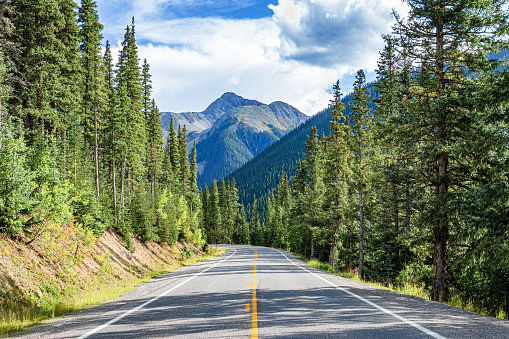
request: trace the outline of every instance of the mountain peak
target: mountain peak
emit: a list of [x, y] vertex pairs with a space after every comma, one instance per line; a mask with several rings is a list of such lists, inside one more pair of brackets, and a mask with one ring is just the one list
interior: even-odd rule
[[225, 92], [221, 97], [217, 99], [211, 104], [207, 108], [203, 113], [208, 117], [215, 119], [219, 118], [221, 116], [226, 112], [234, 108], [241, 106], [259, 106], [263, 105], [263, 104], [255, 100], [246, 99], [232, 92]]
[[218, 99], [227, 100], [236, 100], [234, 99], [241, 100], [245, 100], [244, 98], [238, 95], [233, 92], [226, 92]]

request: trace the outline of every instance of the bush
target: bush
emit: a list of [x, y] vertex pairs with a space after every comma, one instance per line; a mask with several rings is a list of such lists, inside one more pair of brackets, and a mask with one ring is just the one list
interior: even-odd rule
[[433, 274], [433, 269], [431, 265], [420, 264], [416, 263], [411, 263], [413, 264], [406, 265], [403, 270], [399, 272], [398, 276], [396, 278], [396, 282], [399, 286], [403, 286], [407, 284], [418, 286], [426, 287], [430, 287], [431, 285]]

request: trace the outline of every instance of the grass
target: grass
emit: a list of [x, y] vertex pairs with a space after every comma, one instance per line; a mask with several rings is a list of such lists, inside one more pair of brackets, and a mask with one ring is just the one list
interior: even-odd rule
[[16, 296], [4, 297], [4, 305], [0, 311], [0, 337], [4, 337], [7, 334], [28, 327], [73, 311], [96, 306], [100, 304], [114, 300], [151, 279], [160, 275], [167, 273], [184, 266], [212, 259], [221, 255], [227, 250], [219, 248], [212, 248], [207, 254], [200, 256], [194, 256], [185, 260], [182, 260], [170, 266], [164, 270], [150, 272], [141, 277], [134, 277], [130, 279], [123, 280], [119, 280], [115, 277], [103, 278], [90, 284], [89, 286], [83, 286], [75, 292], [65, 297], [54, 295], [46, 294], [41, 302], [34, 302], [33, 296], [23, 296], [20, 290]]
[[[406, 284], [402, 286], [396, 286], [391, 283], [387, 283], [387, 284], [374, 281], [367, 281], [361, 278], [358, 274], [352, 270], [346, 271], [336, 271], [330, 264], [297, 256], [310, 266], [350, 280], [364, 283], [381, 289], [413, 296], [428, 300], [430, 300], [430, 294], [424, 286], [417, 286], [413, 284]], [[509, 314], [500, 309], [494, 313], [470, 300], [466, 301], [462, 298], [460, 293], [456, 291], [453, 291], [449, 301], [444, 303], [452, 306], [460, 308], [489, 317], [493, 317], [500, 319], [509, 319]]]

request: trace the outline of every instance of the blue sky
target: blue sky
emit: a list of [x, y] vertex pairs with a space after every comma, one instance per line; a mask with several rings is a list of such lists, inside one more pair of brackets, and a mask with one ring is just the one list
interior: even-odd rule
[[330, 99], [330, 87], [339, 78], [344, 92], [350, 91], [356, 71], [360, 68], [365, 69], [369, 80], [373, 80], [379, 51], [383, 48], [382, 34], [390, 33], [393, 22], [391, 15], [392, 7], [404, 16], [407, 6], [400, 0], [181, 0], [97, 0], [100, 19], [104, 26], [103, 36], [114, 46], [114, 52], [118, 52], [126, 25], [130, 24], [132, 15], [136, 20], [136, 35], [141, 61], [146, 58], [151, 67], [154, 91], [153, 95], [161, 111], [183, 112], [188, 111], [202, 111], [214, 100], [227, 91], [232, 91], [244, 97], [268, 103], [279, 100], [287, 102], [310, 116], [326, 107]]

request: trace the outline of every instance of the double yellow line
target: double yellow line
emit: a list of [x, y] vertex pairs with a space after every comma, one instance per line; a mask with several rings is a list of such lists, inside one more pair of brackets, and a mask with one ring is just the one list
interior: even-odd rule
[[[256, 286], [256, 271], [257, 251], [253, 249], [252, 249], [255, 253], [253, 272], [252, 277], [253, 275], [253, 282], [251, 286], [250, 284], [250, 288], [252, 285], [252, 304], [251, 302], [252, 308], [252, 317], [251, 338], [253, 339], [257, 339], [258, 337], [258, 332], [257, 311], [257, 307]], [[246, 312], [249, 312], [249, 304], [246, 304]]]

